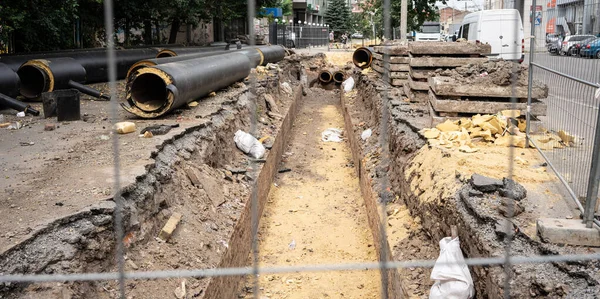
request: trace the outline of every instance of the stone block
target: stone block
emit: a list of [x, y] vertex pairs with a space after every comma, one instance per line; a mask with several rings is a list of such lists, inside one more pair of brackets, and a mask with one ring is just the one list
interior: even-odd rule
[[181, 220], [182, 216], [180, 213], [174, 212], [169, 219], [160, 232], [158, 237], [164, 241], [168, 241], [177, 227], [178, 224]]
[[537, 230], [542, 240], [549, 243], [574, 245], [600, 247], [600, 232], [595, 228], [586, 228], [582, 220], [575, 219], [541, 218], [537, 220]]
[[[389, 61], [390, 63], [401, 64], [408, 64], [410, 61], [410, 57], [406, 56], [397, 56], [389, 55]], [[384, 56], [381, 54], [377, 53], [373, 53], [373, 58], [377, 60], [383, 61]]]
[[391, 45], [389, 46], [377, 46], [373, 47], [375, 52], [381, 54], [387, 54], [399, 56], [407, 56], [409, 52], [408, 49], [408, 45]]

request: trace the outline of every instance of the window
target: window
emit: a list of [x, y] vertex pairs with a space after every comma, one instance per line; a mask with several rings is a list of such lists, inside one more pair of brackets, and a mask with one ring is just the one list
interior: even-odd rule
[[469, 28], [470, 24], [467, 24], [461, 27], [462, 33], [461, 31], [460, 37], [464, 38], [468, 40], [468, 38]]

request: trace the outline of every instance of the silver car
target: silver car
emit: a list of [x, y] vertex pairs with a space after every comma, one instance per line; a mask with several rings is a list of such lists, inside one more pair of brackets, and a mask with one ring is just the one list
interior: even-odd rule
[[579, 42], [589, 38], [593, 38], [595, 36], [591, 35], [568, 35], [570, 36], [566, 36], [562, 42], [561, 47], [559, 53], [561, 55], [571, 54], [571, 51], [574, 50], [574, 46]]

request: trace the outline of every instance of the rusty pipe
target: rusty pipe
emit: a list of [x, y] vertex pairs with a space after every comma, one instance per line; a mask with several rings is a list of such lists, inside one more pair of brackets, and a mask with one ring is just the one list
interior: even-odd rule
[[333, 79], [333, 75], [331, 71], [329, 70], [322, 70], [319, 74], [319, 81], [325, 84], [331, 83]]
[[345, 73], [343, 72], [338, 70], [333, 73], [333, 81], [338, 84], [340, 84], [344, 81], [345, 77]]
[[354, 51], [352, 58], [353, 63], [358, 67], [364, 69], [370, 67], [373, 59], [373, 49], [368, 47], [360, 47]]

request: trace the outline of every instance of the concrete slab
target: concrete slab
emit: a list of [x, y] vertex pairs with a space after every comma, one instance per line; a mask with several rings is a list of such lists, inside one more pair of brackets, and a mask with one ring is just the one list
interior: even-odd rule
[[437, 68], [446, 67], [457, 67], [472, 64], [483, 63], [489, 60], [486, 58], [480, 58], [458, 57], [412, 57], [409, 63], [411, 67], [439, 67]]
[[[449, 77], [430, 77], [428, 83], [437, 96], [451, 96], [487, 97], [492, 98], [511, 98], [513, 91], [512, 86], [501, 86], [486, 84], [466, 84]], [[548, 95], [548, 90], [547, 86], [534, 86], [532, 89], [532, 99], [545, 99]], [[517, 86], [515, 94], [517, 98], [527, 98], [528, 86]]]
[[[461, 100], [444, 98], [443, 96], [437, 96], [431, 89], [429, 92], [429, 101], [436, 112], [454, 112], [463, 113], [486, 114], [495, 114], [503, 110], [518, 109], [524, 114], [527, 110], [527, 103], [519, 103], [513, 104], [507, 101], [502, 102], [486, 100], [477, 101], [475, 97], [471, 100]], [[545, 116], [547, 112], [547, 105], [539, 100], [533, 100], [531, 107], [531, 113], [536, 116]]]
[[405, 79], [397, 79], [393, 78], [391, 79], [390, 80], [390, 84], [397, 87], [404, 86], [404, 84], [408, 81]]
[[[407, 64], [394, 64], [390, 63], [389, 66], [389, 71], [404, 72], [408, 72], [409, 70], [409, 65]], [[371, 64], [375, 64], [380, 67], [383, 68], [384, 64], [383, 61], [379, 60], [373, 60], [373, 63]]]
[[436, 68], [424, 68], [418, 69], [420, 68], [415, 68], [411, 67], [409, 73], [412, 78], [417, 79], [427, 79], [432, 76], [429, 74], [434, 72]]
[[432, 54], [443, 55], [457, 55], [480, 54], [491, 54], [491, 45], [471, 42], [451, 42], [453, 43], [445, 42], [409, 42], [409, 52], [413, 54], [427, 54], [434, 55]]
[[600, 247], [600, 231], [595, 228], [586, 228], [582, 221], [578, 219], [539, 218], [536, 224], [538, 233], [544, 242], [560, 244], [576, 245], [585, 246]]
[[424, 91], [412, 90], [410, 87], [408, 82], [405, 82], [403, 88], [404, 86], [404, 92], [411, 102], [426, 103], [428, 102], [428, 93]]
[[391, 45], [389, 46], [377, 46], [373, 47], [375, 52], [381, 54], [387, 54], [401, 56], [407, 56], [409, 52], [408, 49], [408, 45]]
[[411, 78], [408, 78], [408, 82], [411, 89], [414, 90], [429, 92], [429, 85], [427, 81], [423, 82], [424, 81], [417, 81]]
[[[398, 56], [390, 55], [389, 58], [389, 62], [391, 63], [404, 64], [408, 64], [410, 61], [410, 57], [406, 56]], [[372, 53], [374, 59], [378, 60], [383, 61], [383, 55], [378, 53]]]

